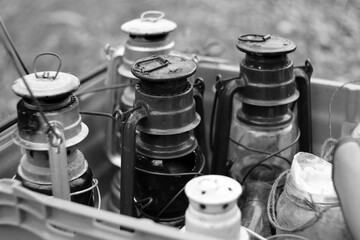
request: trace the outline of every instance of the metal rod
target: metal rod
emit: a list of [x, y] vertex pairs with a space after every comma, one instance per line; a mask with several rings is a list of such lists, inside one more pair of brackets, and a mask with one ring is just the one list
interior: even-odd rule
[[312, 153], [312, 124], [311, 101], [311, 95], [310, 80], [312, 73], [313, 69], [311, 64], [309, 60], [307, 60], [304, 67], [300, 67], [294, 68], [295, 82], [296, 80], [297, 87], [300, 93], [297, 106], [298, 110], [298, 123], [301, 134], [302, 135], [299, 141], [299, 149], [300, 151]]
[[121, 172], [120, 170], [121, 177], [120, 200], [120, 213], [124, 215], [133, 216], [134, 209], [133, 205], [134, 189], [134, 178], [135, 156], [135, 148], [136, 128], [138, 123], [141, 119], [146, 117], [148, 114], [145, 108], [141, 107], [132, 112], [129, 116], [125, 124], [123, 130], [122, 139], [123, 146], [122, 144], [121, 161]]
[[237, 80], [229, 80], [224, 83], [223, 80], [218, 81], [218, 88], [219, 94], [218, 103], [216, 111], [214, 142], [213, 152], [212, 169], [211, 174], [217, 174], [226, 175], [226, 164], [228, 153], [229, 139], [230, 133], [230, 129], [232, 118], [232, 114], [233, 98], [235, 93], [241, 88], [245, 86], [245, 80], [241, 78]]
[[78, 112], [83, 115], [99, 116], [104, 117], [111, 118], [112, 120], [116, 120], [116, 118], [112, 116], [112, 114], [100, 112], [95, 112], [83, 111]]
[[204, 80], [201, 78], [197, 78], [194, 85], [193, 92], [193, 97], [195, 101], [196, 108], [196, 112], [200, 115], [201, 119], [201, 120], [198, 126], [194, 129], [194, 133], [205, 158], [205, 168], [203, 173], [205, 174], [209, 173], [210, 169], [210, 165], [208, 157], [208, 149], [206, 140], [207, 140], [206, 134], [205, 117], [205, 113], [203, 99], [203, 95], [205, 88]]
[[[25, 73], [21, 73], [21, 75], [28, 75], [29, 73], [16, 48], [11, 38], [10, 34], [9, 34], [1, 17], [0, 18], [0, 25], [3, 31], [4, 35], [8, 43], [7, 45], [4, 38], [4, 37], [2, 37], [4, 45], [9, 54], [12, 58], [14, 61], [16, 66], [19, 63], [21, 65], [24, 72]], [[17, 60], [18, 62], [15, 61]]]
[[68, 171], [67, 158], [67, 153], [65, 145], [65, 141], [64, 132], [61, 126], [58, 124], [51, 123], [54, 133], [56, 132], [56, 136], [50, 132], [48, 142], [49, 140], [49, 151], [48, 149], [49, 157], [49, 161], [51, 176], [52, 188], [52, 192], [53, 196], [59, 198], [70, 201], [70, 191]]

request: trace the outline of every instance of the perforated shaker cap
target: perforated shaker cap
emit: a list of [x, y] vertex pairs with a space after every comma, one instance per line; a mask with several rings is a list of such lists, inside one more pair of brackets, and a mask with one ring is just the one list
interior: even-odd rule
[[226, 211], [236, 204], [238, 199], [242, 192], [242, 188], [240, 184], [235, 180], [229, 177], [224, 176], [220, 175], [205, 175], [193, 179], [186, 184], [185, 191], [186, 194], [189, 199], [191, 205], [195, 208], [200, 210], [204, 212], [213, 213], [218, 213]]
[[146, 11], [141, 14], [140, 18], [129, 21], [125, 23], [121, 26], [121, 30], [132, 35], [142, 36], [166, 34], [171, 32], [175, 30], [177, 26], [176, 23], [173, 22], [164, 18], [165, 14], [160, 11]]

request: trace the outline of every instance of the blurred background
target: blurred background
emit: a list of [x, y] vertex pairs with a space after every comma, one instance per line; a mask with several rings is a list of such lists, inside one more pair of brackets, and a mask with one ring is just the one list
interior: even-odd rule
[[[104, 48], [107, 43], [116, 46], [123, 44], [127, 38], [126, 34], [121, 32], [120, 26], [125, 22], [139, 17], [144, 10], [159, 10], [166, 13], [166, 18], [177, 23], [179, 28], [171, 34], [176, 43], [176, 50], [229, 59], [235, 66], [244, 55], [235, 48], [238, 35], [252, 33], [277, 35], [293, 40], [297, 46], [297, 50], [290, 55], [296, 65], [302, 65], [308, 57], [314, 66], [314, 77], [345, 81], [360, 79], [360, 0], [281, 0], [258, 0], [254, 1], [236, 0], [166, 0], [139, 0], [135, 1], [125, 0], [31, 0], [0, 0], [0, 14], [16, 46], [28, 69], [32, 72], [32, 61], [37, 54], [50, 51], [58, 53], [63, 59], [62, 71], [81, 76], [106, 61]], [[11, 84], [18, 76], [8, 56], [1, 45], [0, 54], [0, 123], [13, 113], [18, 100], [11, 91]], [[39, 70], [55, 69], [57, 62], [49, 61], [39, 63]]]

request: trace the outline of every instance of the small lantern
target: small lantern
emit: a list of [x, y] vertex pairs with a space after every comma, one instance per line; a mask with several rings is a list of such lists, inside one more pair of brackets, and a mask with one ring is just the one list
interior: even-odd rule
[[193, 87], [187, 79], [194, 74], [197, 65], [192, 61], [182, 57], [167, 55], [159, 55], [142, 59], [136, 62], [132, 69], [132, 73], [140, 79], [135, 89], [134, 111], [130, 114], [124, 124], [123, 135], [121, 174], [121, 189], [120, 213], [130, 215], [136, 215], [135, 211], [143, 216], [165, 224], [178, 227], [184, 225], [184, 216], [188, 201], [183, 191], [186, 183], [195, 176], [202, 173], [205, 163], [205, 159], [193, 131], [201, 121], [201, 116], [195, 112], [196, 105], [193, 94]]
[[[93, 185], [93, 176], [86, 160], [81, 152], [76, 148], [76, 144], [80, 143], [88, 134], [88, 128], [81, 120], [78, 107], [79, 103], [77, 98], [72, 93], [77, 90], [80, 85], [79, 79], [71, 74], [59, 72], [61, 64], [60, 57], [52, 53], [45, 53], [37, 56], [34, 61], [34, 67], [35, 73], [27, 75], [15, 81], [12, 88], [16, 95], [22, 98], [17, 105], [18, 120], [17, 129], [14, 135], [15, 142], [23, 149], [25, 153], [21, 159], [16, 178], [20, 180], [25, 187], [34, 191], [68, 200], [88, 205], [94, 205], [93, 200], [93, 195], [91, 190]], [[50, 55], [55, 56], [60, 60], [59, 69], [56, 71], [37, 72], [35, 66], [37, 58], [43, 55]], [[80, 190], [82, 193], [77, 194]]]

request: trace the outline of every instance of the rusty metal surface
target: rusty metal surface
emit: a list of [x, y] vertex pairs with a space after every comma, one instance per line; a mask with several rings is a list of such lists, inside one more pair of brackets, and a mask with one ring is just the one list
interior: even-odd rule
[[[59, 72], [56, 79], [52, 79], [57, 73], [53, 71], [47, 71], [45, 72], [41, 72], [37, 73], [40, 77], [36, 77], [36, 73], [31, 74], [24, 76], [25, 80], [28, 82], [29, 86], [33, 92], [34, 96], [38, 98], [43, 98], [61, 96], [71, 93], [78, 89], [80, 85], [79, 79], [73, 75], [66, 73]], [[22, 79], [17, 79], [14, 83], [12, 87], [13, 91], [19, 96], [23, 97], [30, 98], [30, 95], [25, 85], [22, 81]]]
[[201, 120], [195, 109], [195, 101], [193, 97], [193, 86], [187, 81], [187, 77], [191, 76], [196, 70], [196, 64], [192, 61], [182, 57], [166, 55], [145, 58], [138, 61], [134, 65], [132, 70], [135, 75], [140, 78], [140, 82], [136, 86], [134, 106], [145, 105], [149, 115], [139, 123], [137, 130], [140, 132], [137, 142], [137, 146], [140, 152], [149, 157], [168, 158], [183, 156], [193, 151], [197, 146], [197, 141], [190, 132], [199, 124]]
[[170, 55], [160, 55], [158, 56], [152, 56], [143, 59], [136, 62], [133, 67], [132, 72], [136, 77], [149, 81], [153, 82], [176, 81], [187, 78], [195, 73], [196, 69], [196, 64], [192, 61], [183, 57]]
[[[37, 110], [33, 110], [26, 107], [24, 101], [20, 101], [18, 105], [18, 129], [15, 133], [15, 141], [22, 147], [27, 149], [40, 150], [46, 151], [49, 147], [47, 134], [46, 133], [47, 127], [46, 123], [42, 118]], [[46, 115], [49, 121], [58, 121], [63, 124], [66, 142], [66, 147], [73, 146], [79, 143], [87, 136], [89, 131], [87, 126], [82, 121], [79, 111], [79, 103], [77, 98], [73, 96], [70, 103], [66, 106], [55, 111], [44, 111], [45, 117]]]
[[295, 51], [296, 47], [295, 43], [290, 40], [276, 36], [269, 35], [247, 34], [248, 35], [243, 35], [238, 38], [237, 48], [242, 51], [246, 53], [255, 54], [267, 55], [286, 54]]

